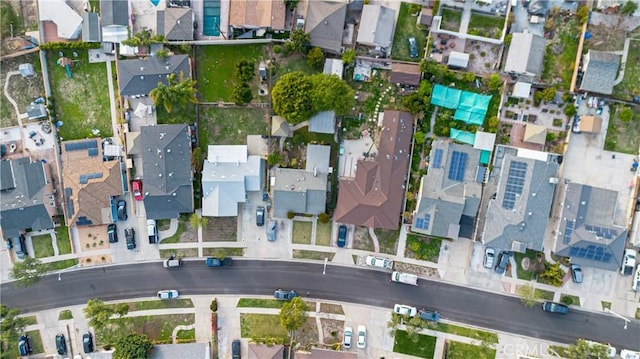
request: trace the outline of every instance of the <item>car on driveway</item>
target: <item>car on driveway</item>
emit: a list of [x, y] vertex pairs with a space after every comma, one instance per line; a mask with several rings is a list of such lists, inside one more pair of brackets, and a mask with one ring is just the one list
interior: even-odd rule
[[128, 250], [134, 250], [136, 247], [135, 236], [135, 232], [133, 228], [126, 228], [124, 232], [125, 233], [126, 245]]
[[258, 226], [262, 226], [264, 225], [265, 215], [265, 207], [263, 206], [258, 206], [256, 210], [256, 225]]
[[24, 259], [28, 254], [26, 245], [25, 241], [25, 238], [21, 233], [16, 239], [14, 243], [15, 251], [16, 254], [19, 259]]
[[126, 221], [128, 217], [127, 212], [126, 205], [126, 201], [122, 200], [119, 200], [117, 203], [117, 212], [118, 220], [121, 221]]
[[352, 342], [353, 333], [353, 329], [350, 327], [346, 327], [344, 333], [344, 337], [343, 344], [344, 348], [348, 348], [347, 349], [351, 348]]
[[544, 301], [546, 302], [543, 302], [542, 307], [543, 311], [553, 313], [562, 314], [566, 314], [570, 311], [569, 310], [568, 306], [558, 303], [548, 301]]
[[240, 340], [237, 339], [232, 341], [232, 359], [241, 359], [241, 344]]
[[267, 237], [268, 241], [273, 242], [277, 239], [277, 222], [275, 221], [269, 221], [267, 227]]
[[135, 200], [140, 201], [143, 199], [142, 190], [142, 182], [139, 180], [135, 180], [133, 181], [132, 182], [132, 189]]
[[27, 336], [23, 335], [18, 338], [18, 345], [19, 355], [23, 356], [27, 356], [28, 355], [32, 352], [32, 349], [30, 343], [29, 336]]
[[284, 300], [288, 301], [298, 296], [297, 292], [293, 290], [285, 290], [279, 289], [275, 291], [274, 292], [274, 297], [279, 300]]
[[570, 268], [571, 270], [572, 279], [574, 283], [582, 283], [583, 279], [583, 273], [580, 265], [576, 264], [571, 264]]
[[57, 334], [55, 338], [56, 348], [59, 355], [65, 355], [67, 351], [67, 347], [65, 338], [64, 334], [59, 333], [61, 334]]
[[483, 263], [484, 267], [489, 269], [493, 268], [495, 260], [495, 250], [492, 248], [487, 247], [485, 250], [484, 258]]
[[394, 313], [405, 316], [413, 317], [417, 314], [417, 309], [414, 307], [407, 305], [399, 304], [395, 304], [394, 307]]
[[157, 296], [159, 299], [166, 300], [174, 299], [179, 297], [179, 292], [176, 290], [163, 290], [157, 292]]
[[340, 225], [339, 228], [338, 232], [337, 245], [339, 247], [345, 247], [346, 245], [347, 231], [347, 226], [345, 225]]
[[109, 225], [108, 223], [107, 229], [108, 239], [109, 243], [116, 243], [118, 242], [117, 231], [117, 227], [115, 223], [110, 223]]
[[94, 351], [93, 337], [91, 333], [87, 332], [88, 333], [83, 334], [82, 338], [83, 348], [84, 352], [88, 354]]
[[509, 262], [509, 253], [505, 251], [502, 251], [499, 256], [498, 261], [495, 267], [495, 271], [499, 274], [503, 274], [504, 273]]
[[366, 347], [366, 327], [363, 325], [359, 325], [357, 329], [357, 347], [361, 349], [362, 349]]

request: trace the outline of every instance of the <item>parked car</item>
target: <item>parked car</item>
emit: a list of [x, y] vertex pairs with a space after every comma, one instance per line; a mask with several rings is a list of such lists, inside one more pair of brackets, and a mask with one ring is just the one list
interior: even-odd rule
[[498, 262], [495, 267], [495, 271], [499, 274], [503, 274], [504, 273], [509, 262], [509, 253], [505, 251], [502, 251], [499, 256], [498, 261]]
[[580, 265], [576, 264], [571, 264], [570, 268], [571, 270], [572, 279], [574, 283], [582, 283], [583, 279], [583, 273]]
[[625, 249], [621, 266], [620, 273], [623, 275], [631, 275], [633, 272], [636, 262], [637, 253], [635, 250], [631, 249]]
[[13, 248], [13, 247], [12, 239], [11, 238], [7, 238], [5, 239], [6, 247], [9, 250]]
[[261, 206], [258, 206], [256, 210], [256, 222], [257, 226], [263, 226], [264, 224], [265, 211], [265, 207]]
[[126, 221], [128, 217], [127, 212], [126, 205], [126, 201], [122, 200], [119, 200], [117, 203], [117, 212], [118, 220], [121, 221]]
[[16, 254], [19, 259], [23, 259], [28, 255], [27, 248], [25, 242], [25, 237], [22, 235], [20, 235], [15, 239], [14, 244]]
[[347, 226], [345, 225], [340, 225], [339, 228], [337, 242], [337, 246], [340, 247], [345, 247], [346, 245], [347, 231]]
[[418, 312], [419, 317], [424, 320], [437, 322], [440, 318], [440, 313], [437, 311], [432, 311], [424, 309], [420, 309]]
[[359, 325], [357, 329], [357, 347], [361, 349], [366, 347], [366, 327], [363, 325]]
[[32, 351], [32, 349], [30, 343], [29, 336], [23, 335], [18, 338], [18, 345], [19, 355], [24, 356], [29, 355]]
[[110, 223], [112, 224], [108, 224], [107, 228], [107, 232], [108, 238], [109, 243], [116, 243], [118, 242], [117, 231], [117, 227], [115, 223]]
[[494, 267], [495, 257], [495, 250], [492, 248], [487, 247], [485, 250], [484, 258], [483, 263], [484, 267], [490, 269]]
[[417, 309], [414, 307], [406, 305], [400, 304], [395, 304], [393, 309], [394, 313], [405, 316], [413, 317], [417, 314]]
[[55, 338], [56, 348], [59, 355], [65, 355], [67, 351], [66, 339], [65, 338], [64, 334], [60, 333], [61, 334], [57, 334]]
[[179, 297], [179, 292], [176, 290], [163, 290], [157, 292], [157, 297], [162, 300], [167, 300], [174, 299]]
[[343, 346], [348, 349], [351, 348], [352, 342], [353, 333], [353, 329], [350, 327], [346, 327], [344, 331], [344, 335]]
[[158, 242], [158, 234], [156, 225], [156, 221], [152, 219], [148, 219], [147, 221], [147, 225], [148, 239], [150, 244], [154, 244]]
[[636, 268], [635, 275], [632, 281], [632, 290], [636, 292], [640, 291], [640, 264], [638, 264], [638, 266]]
[[206, 266], [209, 267], [217, 267], [228, 266], [232, 266], [232, 258], [229, 257], [222, 259], [214, 257], [210, 257], [206, 259]]
[[232, 341], [232, 359], [241, 359], [241, 344], [240, 340], [237, 339]]
[[277, 222], [275, 221], [269, 221], [268, 225], [267, 226], [267, 237], [268, 241], [272, 242], [276, 240], [277, 238]]
[[139, 180], [135, 180], [133, 181], [132, 182], [132, 190], [135, 200], [140, 201], [143, 199], [142, 190], [142, 182]]
[[569, 310], [568, 306], [558, 303], [548, 301], [544, 301], [542, 305], [542, 309], [547, 312], [561, 314], [566, 314], [570, 311]]
[[275, 291], [274, 292], [274, 297], [279, 300], [284, 300], [288, 301], [298, 296], [297, 292], [293, 290], [285, 290], [279, 289]]
[[419, 56], [417, 44], [415, 37], [411, 37], [408, 39], [409, 45], [409, 49], [410, 57], [412, 58], [416, 58]]
[[164, 268], [168, 268], [181, 267], [183, 264], [183, 262], [181, 258], [177, 258], [173, 255], [171, 256], [163, 262], [163, 266]]
[[136, 248], [135, 236], [135, 232], [133, 228], [126, 228], [124, 232], [125, 234], [126, 243], [127, 247], [128, 250], [132, 250]]
[[94, 351], [94, 347], [92, 334], [90, 332], [86, 332], [88, 333], [83, 334], [82, 339], [83, 345], [83, 349], [85, 353], [90, 353]]

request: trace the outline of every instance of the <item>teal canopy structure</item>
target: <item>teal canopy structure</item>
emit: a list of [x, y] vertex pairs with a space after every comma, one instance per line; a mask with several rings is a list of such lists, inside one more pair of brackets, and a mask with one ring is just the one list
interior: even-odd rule
[[454, 119], [462, 121], [466, 123], [481, 126], [483, 123], [492, 96], [479, 94], [447, 87], [440, 85], [435, 85], [433, 89], [431, 100], [431, 104], [451, 109], [455, 109]]

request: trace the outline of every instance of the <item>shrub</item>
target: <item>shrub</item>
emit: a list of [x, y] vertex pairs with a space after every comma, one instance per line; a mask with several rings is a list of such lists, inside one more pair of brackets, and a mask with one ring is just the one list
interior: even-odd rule
[[318, 220], [319, 222], [324, 224], [329, 222], [329, 216], [325, 213], [320, 213], [322, 214], [318, 215]]
[[217, 312], [217, 300], [215, 297], [211, 302], [210, 306], [210, 310], [214, 313]]
[[573, 298], [569, 296], [565, 296], [561, 298], [561, 302], [566, 305], [572, 305], [574, 301], [573, 302]]
[[276, 54], [280, 54], [282, 51], [282, 47], [278, 45], [274, 45], [273, 48], [273, 52]]
[[295, 213], [291, 211], [287, 212], [287, 218], [289, 219], [293, 219], [295, 217]]
[[101, 43], [95, 42], [97, 43], [89, 42], [49, 42], [51, 43], [42, 44], [39, 46], [41, 50], [56, 50], [54, 51], [63, 50], [73, 50], [92, 49], [96, 49], [101, 47]]

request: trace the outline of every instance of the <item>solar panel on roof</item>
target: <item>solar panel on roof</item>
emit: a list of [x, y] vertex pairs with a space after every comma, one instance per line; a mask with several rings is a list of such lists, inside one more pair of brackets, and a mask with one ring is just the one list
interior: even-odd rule
[[463, 182], [466, 165], [467, 157], [467, 153], [458, 151], [453, 151], [449, 167], [448, 178], [452, 180]]
[[89, 148], [88, 151], [88, 156], [93, 157], [99, 156], [98, 155], [98, 149], [96, 148]]
[[75, 151], [93, 148], [97, 148], [98, 144], [96, 139], [92, 139], [94, 140], [81, 141], [79, 142], [65, 143], [65, 151]]
[[441, 149], [436, 149], [434, 153], [434, 158], [432, 162], [433, 168], [440, 168], [442, 164], [443, 152], [443, 150]]
[[507, 182], [505, 186], [505, 193], [502, 205], [504, 209], [510, 210], [514, 208], [517, 195], [521, 195], [524, 187], [524, 180], [526, 175], [527, 167], [527, 163], [518, 161], [512, 161], [509, 170], [508, 175]]
[[430, 221], [430, 214], [425, 214], [424, 217], [416, 219], [416, 227], [424, 230], [428, 230], [429, 229]]
[[482, 183], [484, 179], [486, 172], [486, 167], [480, 166], [478, 166], [478, 168], [476, 176], [476, 182], [478, 183]]
[[567, 221], [565, 228], [565, 230], [563, 240], [563, 244], [569, 244], [571, 241], [571, 237], [574, 230], [575, 221]]

